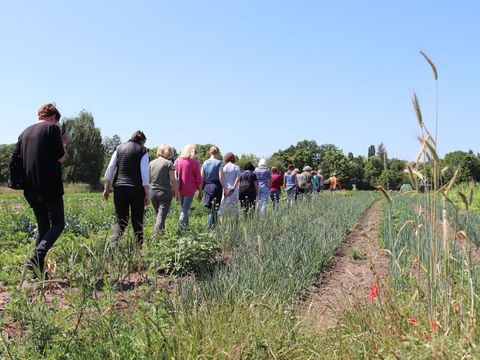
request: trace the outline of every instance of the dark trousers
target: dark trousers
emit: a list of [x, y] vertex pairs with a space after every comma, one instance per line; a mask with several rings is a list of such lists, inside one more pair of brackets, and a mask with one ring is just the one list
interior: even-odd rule
[[38, 267], [40, 271], [43, 271], [45, 257], [48, 251], [54, 244], [65, 227], [63, 198], [61, 197], [56, 200], [50, 201], [45, 201], [37, 199], [27, 199], [27, 200], [32, 208], [37, 221], [38, 229], [35, 241], [35, 247], [31, 261]]
[[114, 202], [117, 219], [113, 229], [112, 241], [117, 241], [119, 237], [123, 234], [128, 224], [130, 214], [136, 242], [140, 246], [143, 242], [143, 230], [144, 208], [144, 201], [145, 193], [143, 187], [126, 187], [120, 186], [118, 187], [114, 187]]

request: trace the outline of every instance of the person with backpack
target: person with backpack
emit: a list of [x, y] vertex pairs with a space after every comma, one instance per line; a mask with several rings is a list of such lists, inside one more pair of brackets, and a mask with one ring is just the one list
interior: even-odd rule
[[45, 271], [45, 257], [64, 229], [65, 225], [63, 196], [64, 192], [61, 167], [67, 157], [63, 146], [67, 143], [67, 135], [62, 133], [58, 125], [61, 115], [55, 104], [49, 103], [41, 106], [38, 112], [38, 122], [26, 128], [19, 137], [13, 152], [12, 159], [17, 159], [22, 171], [21, 177], [23, 182], [24, 197], [32, 209], [37, 223], [37, 232], [35, 238], [35, 244], [32, 256], [27, 261], [26, 266], [39, 278], [45, 279], [49, 276]]
[[129, 216], [131, 219], [135, 241], [137, 247], [141, 248], [143, 241], [144, 208], [148, 205], [150, 198], [149, 192], [150, 187], [149, 164], [149, 158], [148, 151], [144, 145], [146, 141], [146, 136], [141, 130], [134, 132], [128, 142], [119, 145], [113, 154], [106, 170], [104, 177], [104, 188], [103, 197], [108, 202], [110, 191], [110, 185], [113, 184], [114, 194], [114, 201], [116, 216], [116, 221], [112, 231], [111, 243], [116, 243], [123, 233], [128, 225]]
[[302, 194], [309, 194], [312, 192], [313, 186], [313, 177], [311, 173], [311, 167], [307, 165], [303, 168], [303, 172], [302, 173], [299, 177], [299, 193]]
[[257, 177], [254, 171], [256, 169], [251, 162], [246, 162], [243, 168], [244, 171], [240, 174], [239, 180], [240, 184], [239, 189], [239, 196], [240, 204], [246, 216], [251, 212], [249, 211], [255, 208], [256, 199], [259, 191], [259, 187]]

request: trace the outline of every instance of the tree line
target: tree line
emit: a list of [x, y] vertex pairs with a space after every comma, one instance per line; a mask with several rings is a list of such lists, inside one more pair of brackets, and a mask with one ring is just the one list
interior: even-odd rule
[[[367, 156], [355, 156], [350, 152], [346, 154], [334, 144], [325, 144], [319, 145], [315, 140], [304, 140], [285, 149], [276, 151], [268, 160], [268, 166], [277, 166], [283, 173], [289, 163], [300, 169], [309, 164], [314, 170], [322, 170], [324, 174], [328, 176], [335, 172], [340, 179], [343, 187], [350, 189], [354, 187], [363, 190], [368, 190], [380, 185], [387, 189], [398, 190], [402, 184], [411, 182], [405, 170], [407, 165], [407, 161], [395, 158], [389, 158], [384, 144], [370, 145], [367, 150]], [[64, 182], [69, 183], [87, 183], [93, 188], [98, 187], [110, 157], [122, 140], [118, 135], [102, 137], [100, 128], [96, 127], [93, 115], [86, 111], [81, 111], [77, 116], [62, 119], [62, 126], [68, 134], [69, 140], [66, 146], [67, 158], [64, 164]], [[441, 161], [442, 171], [441, 175], [448, 181], [458, 168], [457, 182], [480, 181], [480, 154], [471, 151], [454, 151], [447, 154]], [[8, 165], [15, 144], [0, 144], [0, 183], [5, 183], [8, 178]], [[256, 154], [241, 154], [237, 160], [237, 164], [242, 168], [245, 163], [250, 162], [256, 165], [259, 159]], [[212, 144], [197, 144], [197, 158], [201, 163], [209, 157], [208, 150]], [[430, 168], [430, 162], [426, 158], [421, 167], [428, 172]], [[156, 147], [150, 150], [150, 158], [156, 158]], [[175, 157], [179, 154], [175, 151]]]

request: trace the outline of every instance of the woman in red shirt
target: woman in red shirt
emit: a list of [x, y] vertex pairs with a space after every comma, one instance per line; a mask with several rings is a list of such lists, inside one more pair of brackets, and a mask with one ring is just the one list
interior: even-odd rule
[[272, 177], [270, 183], [270, 197], [272, 201], [273, 207], [275, 210], [279, 203], [280, 198], [281, 188], [283, 185], [283, 179], [282, 175], [278, 172], [278, 168], [275, 166], [271, 167]]

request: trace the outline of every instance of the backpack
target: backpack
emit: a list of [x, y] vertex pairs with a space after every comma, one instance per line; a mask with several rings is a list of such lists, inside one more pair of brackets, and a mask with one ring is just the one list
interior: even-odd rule
[[20, 155], [14, 152], [11, 159], [9, 166], [9, 175], [7, 185], [9, 188], [17, 190], [24, 190], [24, 182], [25, 176], [22, 159]]

